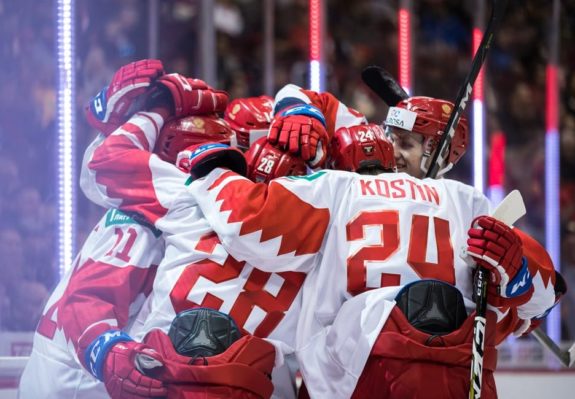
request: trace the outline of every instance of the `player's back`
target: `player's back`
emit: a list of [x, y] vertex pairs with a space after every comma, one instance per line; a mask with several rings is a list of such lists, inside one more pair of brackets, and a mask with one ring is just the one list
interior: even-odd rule
[[[424, 279], [441, 280], [457, 287], [464, 297], [468, 312], [473, 308], [471, 278], [472, 269], [461, 256], [467, 240], [467, 231], [476, 215], [489, 214], [489, 205], [486, 198], [469, 186], [450, 180], [418, 180], [403, 174], [386, 174], [378, 176], [336, 176], [326, 179], [326, 190], [338, 199], [330, 204], [330, 223], [326, 231], [319, 262], [306, 281], [302, 317], [298, 331], [298, 357], [304, 377], [310, 382], [309, 390], [316, 395], [335, 397], [349, 397], [357, 381], [354, 376], [360, 375], [373, 347], [396, 304], [395, 299], [399, 291], [411, 283]], [[329, 376], [341, 375], [339, 386], [332, 385]]]
[[[266, 273], [245, 262], [239, 262], [229, 255], [197, 206], [185, 191], [173, 200], [167, 213], [155, 222], [163, 230], [166, 244], [165, 254], [159, 266], [149, 302], [149, 313], [141, 313], [134, 323], [129, 335], [139, 340], [155, 327], [167, 332], [174, 317], [179, 313], [189, 309], [201, 307], [215, 309], [227, 314], [234, 320], [243, 334], [252, 334], [261, 338], [271, 338], [291, 352], [295, 346], [295, 332], [301, 306], [301, 287], [306, 275], [296, 272]], [[274, 369], [274, 387], [278, 387], [276, 380], [282, 378], [287, 386], [280, 387], [285, 392], [276, 397], [293, 397], [292, 383], [286, 369], [280, 376]]]
[[387, 287], [401, 287], [420, 279], [436, 279], [457, 286], [467, 298], [471, 299], [471, 270], [460, 255], [467, 238], [467, 230], [475, 216], [489, 213], [487, 200], [471, 187], [451, 180], [419, 180], [402, 173], [367, 176], [342, 172], [332, 172], [326, 181], [327, 190], [335, 199], [330, 202], [330, 222], [323, 245], [322, 254], [314, 282], [308, 282], [316, 287], [312, 292], [317, 298], [317, 306], [312, 307], [318, 319], [327, 320], [336, 314], [343, 300], [372, 289]]

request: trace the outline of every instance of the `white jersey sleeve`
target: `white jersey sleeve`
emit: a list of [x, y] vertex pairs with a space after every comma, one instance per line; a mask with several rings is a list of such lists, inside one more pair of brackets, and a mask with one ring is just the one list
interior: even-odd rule
[[163, 161], [156, 155], [151, 152], [164, 122], [163, 118], [158, 114], [150, 112], [139, 112], [117, 130], [104, 140], [97, 138], [87, 151], [84, 159], [81, 177], [81, 186], [87, 197], [94, 202], [103, 206], [119, 208], [126, 212], [135, 212], [154, 224], [167, 213], [177, 196], [184, 191], [189, 175], [183, 172], [170, 163]]
[[79, 253], [71, 270], [63, 277], [48, 300], [34, 336], [33, 350], [20, 382], [20, 398], [48, 397], [53, 398], [82, 398], [97, 397], [105, 392], [103, 385], [82, 368], [78, 352], [104, 331], [111, 329], [129, 330], [151, 292], [157, 269], [164, 252], [164, 242], [160, 233], [148, 223], [135, 219], [116, 209], [110, 209], [93, 229]]
[[278, 112], [282, 109], [291, 105], [299, 103], [311, 104], [321, 110], [325, 118], [327, 131], [331, 138], [336, 130], [342, 127], [348, 127], [363, 124], [367, 124], [367, 120], [364, 115], [344, 104], [329, 92], [323, 92], [321, 93], [303, 89], [296, 85], [292, 84], [288, 84], [278, 91], [275, 97], [274, 111]]

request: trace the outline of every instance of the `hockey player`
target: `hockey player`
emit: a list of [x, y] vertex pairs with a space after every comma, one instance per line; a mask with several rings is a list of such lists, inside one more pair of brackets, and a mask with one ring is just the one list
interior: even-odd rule
[[[319, 93], [303, 89], [291, 84], [281, 89], [275, 97], [275, 115], [270, 129], [269, 142], [281, 148], [285, 148], [305, 159], [309, 159], [311, 153], [317, 159], [325, 159], [320, 154], [327, 153], [330, 140], [334, 132], [334, 126], [345, 126], [349, 123], [359, 123], [348, 116], [359, 114], [341, 103], [329, 93]], [[394, 144], [395, 159], [398, 171], [422, 179], [427, 171], [432, 157], [452, 110], [453, 104], [445, 101], [428, 97], [413, 97], [402, 101], [390, 108], [385, 123], [386, 133]], [[520, 236], [526, 256], [531, 259], [529, 266], [535, 274], [539, 268], [544, 269], [540, 272], [545, 276], [549, 275], [557, 291], [557, 301], [565, 290], [564, 281], [554, 270], [550, 258], [540, 244], [519, 229], [514, 229], [514, 233]], [[449, 147], [445, 164], [441, 166], [438, 176], [443, 176], [456, 164], [466, 151], [468, 143], [467, 120], [463, 117]], [[531, 330], [541, 323], [541, 319], [522, 319], [513, 334], [520, 335]], [[509, 332], [504, 330], [497, 340], [498, 344]], [[492, 301], [498, 296], [490, 295]], [[513, 311], [507, 316], [512, 318]], [[308, 117], [304, 121], [302, 115]], [[492, 284], [491, 290], [495, 289]]]
[[[449, 102], [428, 97], [411, 97], [398, 103], [395, 107], [390, 107], [384, 124], [386, 133], [393, 143], [396, 163], [399, 171], [403, 171], [411, 176], [422, 177], [427, 173], [432, 156], [437, 149], [438, 142], [444, 130], [454, 104]], [[560, 286], [564, 284], [561, 277], [557, 275], [561, 281], [556, 281], [556, 274], [551, 261], [544, 249], [532, 238], [518, 229], [513, 229], [513, 233], [521, 239], [525, 256], [530, 259], [531, 274], [541, 273], [543, 275], [548, 275], [560, 294], [565, 288]], [[467, 122], [464, 117], [457, 129], [448, 149], [448, 155], [439, 170], [438, 177], [444, 176], [459, 161], [466, 151], [468, 144]], [[513, 300], [498, 300], [498, 296], [495, 290], [496, 285], [492, 285], [489, 297], [491, 303], [496, 306], [514, 306]], [[520, 335], [540, 324], [540, 320], [526, 320], [517, 327], [515, 334]], [[481, 233], [473, 231], [470, 239], [482, 239]], [[478, 258], [477, 262], [484, 265], [482, 260]]]
[[[117, 365], [103, 364], [102, 372], [105, 385], [85, 370], [89, 363], [85, 361], [85, 347], [101, 332], [115, 329], [142, 340], [141, 326], [152, 306], [149, 296], [156, 277], [157, 267], [164, 255], [165, 246], [162, 233], [138, 215], [125, 213], [118, 209], [111, 209], [96, 225], [79, 253], [71, 270], [63, 278], [49, 299], [35, 334], [32, 354], [21, 378], [19, 398], [108, 398], [107, 390], [117, 397], [145, 397], [166, 395], [165, 381], [178, 382], [168, 373], [187, 372], [170, 346], [166, 345], [157, 348], [168, 361], [162, 382], [136, 374], [128, 374], [131, 360], [116, 356]], [[145, 60], [124, 66], [115, 75], [110, 86], [94, 98], [86, 114], [91, 125], [105, 134], [96, 139], [87, 153], [86, 159], [105, 137], [127, 120], [139, 105], [135, 104], [149, 88], [150, 84], [164, 74], [160, 61]], [[155, 147], [155, 153], [164, 160], [174, 164], [180, 149], [208, 140], [229, 143], [234, 134], [225, 122], [212, 117], [190, 116], [169, 121], [163, 128]], [[227, 98], [223, 93], [215, 91], [196, 80], [195, 103], [189, 95], [181, 113], [211, 114], [223, 111]], [[224, 355], [229, 359], [238, 348], [247, 353], [245, 347], [258, 346], [258, 357], [265, 358], [265, 345], [251, 340], [245, 346], [238, 344]], [[121, 349], [127, 353], [146, 352], [151, 349], [144, 345], [126, 341]], [[145, 339], [164, 344], [167, 337], [155, 332], [152, 338], [146, 335]], [[252, 382], [258, 381], [257, 368], [245, 372]], [[264, 392], [270, 387], [267, 377], [259, 385]], [[84, 187], [92, 178], [83, 173], [81, 181]], [[217, 364], [223, 361], [214, 357], [210, 362]], [[242, 364], [237, 364], [235, 369], [241, 371]], [[210, 374], [198, 369], [196, 373]], [[210, 381], [215, 385], [217, 378]]]
[[[388, 133], [393, 140], [398, 170], [417, 177], [424, 177], [429, 162], [452, 108], [449, 103], [425, 97], [417, 97], [402, 102], [389, 110], [386, 124]], [[304, 108], [313, 107], [320, 111], [315, 113], [317, 120], [322, 121], [321, 117], [325, 114], [325, 123], [311, 125], [317, 139], [317, 151], [321, 153], [333, 130], [328, 128], [323, 131], [322, 126], [331, 126], [337, 119], [337, 113], [332, 112], [334, 101], [326, 101], [330, 96], [301, 89], [289, 84], [276, 95], [276, 111], [299, 105]], [[530, 237], [515, 228], [513, 232], [522, 238], [524, 252], [532, 274], [540, 273], [544, 282], [551, 281], [557, 292], [557, 300], [565, 288], [561, 278], [553, 269], [550, 259], [542, 247]], [[517, 335], [528, 332], [540, 323], [543, 318], [523, 319], [524, 314], [517, 314], [516, 309], [512, 307], [502, 313], [503, 318], [498, 325], [504, 328], [498, 330], [494, 341], [499, 344], [512, 330]], [[290, 112], [283, 111], [276, 114], [270, 133], [272, 140], [279, 145], [283, 144], [273, 139], [281, 136], [291, 143], [295, 151], [303, 147], [303, 137], [311, 134], [301, 128], [292, 129], [290, 121], [291, 117], [282, 115]], [[441, 167], [440, 176], [444, 175], [462, 157], [467, 145], [467, 129], [464, 120], [451, 143], [446, 164]], [[506, 308], [506, 304], [513, 304], [509, 299], [503, 300], [496, 294], [497, 284], [491, 284], [490, 289], [489, 301]], [[312, 146], [308, 151], [313, 153], [316, 149]], [[273, 127], [276, 123], [279, 127], [274, 131]], [[413, 112], [420, 114], [415, 119]], [[403, 112], [407, 108], [412, 112]], [[479, 236], [483, 233], [474, 232]]]

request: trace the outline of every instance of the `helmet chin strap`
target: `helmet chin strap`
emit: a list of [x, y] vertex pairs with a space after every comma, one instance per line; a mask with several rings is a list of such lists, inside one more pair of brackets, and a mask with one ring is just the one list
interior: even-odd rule
[[[428, 170], [430, 166], [429, 164], [431, 160], [434, 151], [433, 146], [434, 142], [433, 138], [427, 137], [423, 144], [424, 150], [420, 164], [420, 168], [422, 172], [426, 175]], [[441, 166], [437, 174], [437, 178], [442, 177], [446, 173], [453, 168], [454, 164], [449, 162], [446, 166]]]
[[423, 148], [423, 152], [420, 164], [420, 170], [424, 173], [424, 177], [426, 175], [429, 168], [429, 163], [433, 154], [433, 141], [431, 138], [427, 137], [424, 136]]
[[[431, 159], [431, 154], [424, 154], [421, 161], [420, 166], [421, 171], [423, 171], [424, 175], [427, 174], [427, 171], [429, 168], [428, 162], [429, 163]], [[436, 178], [444, 177], [443, 176], [443, 175], [452, 169], [454, 165], [453, 163], [450, 163], [445, 166], [440, 168], [437, 174]]]

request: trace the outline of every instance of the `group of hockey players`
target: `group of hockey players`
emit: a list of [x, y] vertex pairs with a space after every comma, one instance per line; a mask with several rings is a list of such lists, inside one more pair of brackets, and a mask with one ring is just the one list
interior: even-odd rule
[[[497, 397], [493, 376], [497, 355], [496, 346], [511, 334], [522, 335], [536, 327], [558, 300], [565, 287], [543, 248], [528, 235], [489, 216], [493, 209], [485, 196], [473, 187], [442, 177], [464, 154], [468, 141], [465, 117], [458, 126], [439, 179], [423, 179], [454, 104], [430, 97], [411, 97], [391, 106], [383, 126], [368, 123], [365, 117], [327, 93], [316, 93], [288, 84], [272, 98], [266, 96], [229, 100], [227, 93], [210, 87], [203, 81], [165, 72], [159, 60], [144, 60], [126, 65], [116, 72], [109, 86], [93, 98], [86, 111], [89, 124], [101, 133], [85, 152], [80, 185], [89, 199], [109, 209], [88, 237], [71, 268], [50, 297], [36, 331], [32, 354], [20, 381], [19, 398], [291, 398], [300, 397], [323, 398], [460, 398], [468, 395], [474, 310], [473, 281], [477, 265], [489, 269], [487, 328], [483, 364], [483, 398]], [[298, 391], [295, 380], [298, 371], [304, 381]]]

